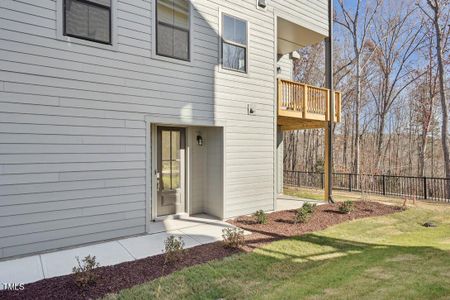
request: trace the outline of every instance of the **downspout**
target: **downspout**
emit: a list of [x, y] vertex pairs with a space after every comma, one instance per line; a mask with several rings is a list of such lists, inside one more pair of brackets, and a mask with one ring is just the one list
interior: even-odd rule
[[328, 191], [328, 203], [334, 203], [332, 192], [332, 188], [333, 152], [333, 130], [335, 111], [335, 98], [333, 76], [333, 11], [333, 0], [328, 0], [328, 38], [326, 38], [326, 83], [327, 87], [330, 91], [329, 112], [329, 119], [327, 123], [327, 129], [328, 133], [326, 137], [327, 139], [328, 147], [324, 150], [327, 151], [326, 156], [328, 167], [326, 171], [327, 173], [327, 180], [326, 184]]

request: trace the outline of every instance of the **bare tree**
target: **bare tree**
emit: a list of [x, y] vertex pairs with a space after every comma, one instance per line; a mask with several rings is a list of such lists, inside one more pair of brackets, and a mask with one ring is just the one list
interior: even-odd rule
[[417, 16], [417, 11], [416, 7], [409, 7], [407, 3], [403, 1], [397, 2], [388, 1], [384, 7], [377, 14], [377, 24], [371, 32], [372, 39], [370, 45], [374, 54], [373, 61], [376, 66], [377, 71], [369, 86], [369, 90], [374, 100], [376, 106], [378, 121], [377, 128], [375, 166], [377, 169], [383, 171], [383, 155], [382, 150], [384, 139], [384, 134], [386, 119], [394, 103], [409, 86], [424, 74], [424, 72], [417, 72], [417, 61], [413, 59], [418, 50], [423, 44], [425, 37], [422, 27], [416, 22]]
[[419, 127], [418, 157], [418, 168], [417, 176], [425, 176], [425, 163], [428, 140], [430, 129], [434, 115], [434, 110], [435, 98], [438, 92], [437, 84], [438, 82], [438, 78], [435, 66], [433, 51], [434, 44], [433, 40], [432, 31], [428, 31], [428, 40], [427, 47], [425, 54], [428, 63], [426, 67], [426, 74], [416, 85], [412, 91], [413, 93], [410, 95], [415, 115], [414, 119], [417, 123]]
[[381, 0], [376, 0], [374, 7], [366, 6], [363, 5], [361, 0], [357, 0], [356, 7], [353, 11], [350, 9], [350, 5], [345, 5], [343, 0], [337, 0], [342, 14], [335, 18], [335, 22], [345, 28], [352, 37], [352, 45], [354, 56], [353, 60], [355, 71], [355, 90], [354, 113], [354, 150], [353, 173], [360, 173], [360, 119], [361, 101], [362, 59], [362, 55], [369, 30], [374, 18], [374, 16], [381, 4]]
[[[450, 154], [448, 137], [449, 133], [448, 123], [449, 121], [449, 105], [446, 99], [446, 74], [444, 68], [444, 49], [448, 42], [449, 34], [449, 19], [450, 15], [449, 2], [448, 0], [426, 0], [429, 10], [418, 4], [422, 11], [428, 18], [431, 22], [434, 28], [434, 36], [436, 40], [435, 46], [436, 48], [436, 57], [438, 70], [439, 86], [439, 93], [441, 105], [442, 117], [441, 141], [443, 150], [445, 167], [445, 174], [447, 178], [450, 178]], [[450, 185], [447, 192], [450, 196]]]

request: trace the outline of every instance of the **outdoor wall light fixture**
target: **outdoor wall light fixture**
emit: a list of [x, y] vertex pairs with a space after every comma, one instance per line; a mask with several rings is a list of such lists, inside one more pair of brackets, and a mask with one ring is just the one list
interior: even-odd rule
[[265, 9], [267, 5], [266, 0], [258, 0], [258, 6], [264, 9], [264, 7]]
[[279, 76], [282, 72], [282, 70], [280, 66], [277, 66], [277, 73]]
[[203, 139], [201, 135], [199, 134], [198, 133], [196, 140], [197, 138], [197, 143], [199, 146], [203, 146]]

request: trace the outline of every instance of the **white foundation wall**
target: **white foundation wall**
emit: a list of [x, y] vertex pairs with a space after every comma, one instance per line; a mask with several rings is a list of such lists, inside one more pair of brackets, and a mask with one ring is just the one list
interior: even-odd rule
[[[189, 152], [191, 156], [189, 168], [190, 184], [190, 193], [189, 198], [190, 208], [189, 212], [192, 214], [205, 213], [221, 219], [224, 218], [223, 209], [224, 200], [223, 195], [224, 164], [223, 157], [223, 128], [203, 127], [191, 127], [188, 129], [190, 133]], [[201, 147], [197, 142], [197, 136], [202, 136], [203, 144]]]

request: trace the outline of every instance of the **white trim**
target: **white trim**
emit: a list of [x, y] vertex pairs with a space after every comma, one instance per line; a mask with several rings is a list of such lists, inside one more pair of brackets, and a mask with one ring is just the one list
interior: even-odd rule
[[[218, 37], [218, 72], [222, 73], [244, 77], [250, 77], [250, 63], [249, 59], [250, 47], [251, 43], [250, 36], [251, 24], [247, 16], [241, 13], [219, 6], [219, 14], [218, 18], [219, 22], [218, 27], [219, 25], [218, 32], [219, 32]], [[222, 31], [223, 15], [226, 14], [233, 17], [238, 18], [246, 22], [247, 26], [247, 37], [246, 58], [246, 72], [235, 71], [228, 69], [222, 67]]]
[[[146, 158], [145, 166], [146, 164], [145, 189], [146, 192], [145, 197], [146, 201], [145, 202], [145, 220], [146, 232], [150, 232], [151, 224], [153, 217], [153, 212], [151, 211], [152, 207], [151, 201], [152, 197], [152, 191], [151, 187], [154, 186], [153, 183], [152, 167], [153, 157], [153, 151], [152, 147], [153, 143], [152, 140], [153, 136], [152, 131], [152, 127], [151, 123], [146, 122], [145, 128], [146, 130], [146, 143], [145, 160]], [[148, 184], [151, 180], [153, 184]]]
[[190, 66], [193, 62], [193, 56], [194, 51], [192, 50], [194, 46], [194, 16], [195, 18], [194, 10], [194, 6], [190, 0], [189, 2], [190, 6], [189, 34], [189, 60], [185, 60], [174, 58], [158, 55], [156, 49], [157, 49], [156, 32], [156, 25], [157, 21], [156, 17], [156, 0], [152, 0], [152, 21], [151, 28], [152, 26], [151, 51], [151, 58], [154, 59], [176, 64], [180, 65], [186, 65]]
[[278, 86], [277, 82], [278, 78], [277, 69], [278, 59], [277, 46], [278, 48], [277, 41], [277, 25], [278, 17], [276, 13], [273, 14], [274, 26], [273, 36], [274, 44], [274, 58], [273, 62], [274, 76], [274, 99], [273, 103], [274, 107], [273, 111], [274, 111], [273, 123], [274, 129], [273, 138], [274, 136], [273, 153], [274, 157], [273, 162], [274, 162], [273, 169], [273, 210], [276, 211], [277, 209], [278, 184], [278, 170], [279, 160], [277, 148], [278, 136], [277, 118], [278, 108], [278, 92], [277, 90]]
[[226, 205], [227, 199], [226, 195], [227, 187], [226, 183], [227, 183], [226, 177], [227, 172], [226, 168], [227, 164], [226, 165], [227, 155], [227, 150], [226, 152], [227, 146], [227, 137], [226, 139], [227, 133], [227, 128], [225, 125], [222, 130], [223, 147], [222, 148], [223, 153], [222, 154], [222, 168], [223, 172], [222, 177], [222, 210], [221, 219], [224, 220], [226, 219], [225, 214], [226, 216]]
[[111, 45], [99, 43], [94, 41], [90, 41], [74, 37], [65, 36], [63, 31], [64, 25], [64, 11], [63, 6], [64, 0], [56, 0], [56, 39], [63, 41], [69, 44], [77, 44], [113, 51], [118, 51], [117, 34], [117, 0], [111, 0], [111, 29]]
[[145, 116], [145, 121], [154, 124], [158, 124], [166, 126], [182, 127], [193, 126], [218, 127], [225, 127], [227, 121], [223, 119], [211, 118], [206, 118], [197, 117], [193, 118], [180, 116], [169, 115], [153, 114], [149, 114]]

